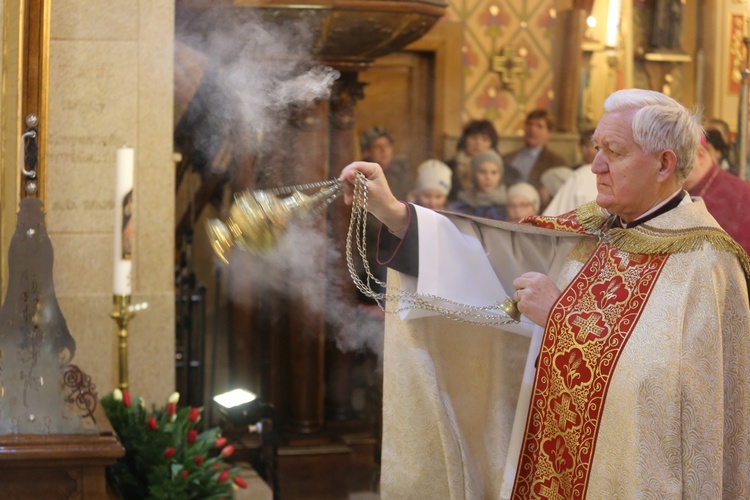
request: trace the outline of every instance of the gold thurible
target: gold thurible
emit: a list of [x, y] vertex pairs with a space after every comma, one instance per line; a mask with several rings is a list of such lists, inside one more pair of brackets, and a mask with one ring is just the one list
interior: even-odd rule
[[136, 314], [130, 310], [130, 305], [131, 295], [113, 295], [113, 303], [116, 309], [110, 315], [115, 321], [118, 331], [118, 360], [119, 364], [118, 375], [118, 383], [117, 387], [122, 390], [128, 389], [128, 323]]
[[[335, 180], [303, 186], [295, 186], [273, 190], [248, 191], [237, 195], [230, 209], [226, 222], [215, 219], [208, 221], [207, 230], [213, 250], [224, 263], [228, 263], [228, 253], [234, 246], [254, 254], [262, 254], [276, 246], [292, 221], [305, 218], [317, 213], [339, 196], [343, 190], [341, 182]], [[323, 186], [319, 191], [311, 195], [303, 194], [301, 190]], [[278, 197], [277, 194], [289, 194], [285, 197]]]

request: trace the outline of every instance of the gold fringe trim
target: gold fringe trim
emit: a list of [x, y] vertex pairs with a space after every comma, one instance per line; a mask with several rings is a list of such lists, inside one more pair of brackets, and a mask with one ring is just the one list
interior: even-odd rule
[[604, 224], [612, 217], [594, 202], [589, 202], [579, 207], [576, 212], [579, 221], [586, 231], [594, 235], [598, 236], [608, 244], [625, 252], [648, 255], [683, 253], [700, 250], [706, 242], [716, 249], [732, 253], [737, 257], [743, 269], [747, 280], [750, 281], [750, 258], [743, 248], [723, 230], [719, 228], [703, 226], [676, 230], [658, 228], [644, 224], [632, 229], [627, 229], [616, 227], [604, 231]]
[[611, 216], [596, 204], [595, 200], [581, 205], [576, 210], [576, 216], [579, 222], [589, 233], [598, 234], [604, 224]]

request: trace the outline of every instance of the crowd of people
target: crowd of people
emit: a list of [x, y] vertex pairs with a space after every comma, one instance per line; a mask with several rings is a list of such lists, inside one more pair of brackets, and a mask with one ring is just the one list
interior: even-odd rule
[[[380, 164], [396, 198], [434, 210], [454, 212], [496, 220], [518, 222], [529, 216], [541, 214], [547, 216], [564, 214], [597, 197], [597, 179], [591, 168], [596, 152], [592, 139], [595, 128], [581, 130], [579, 142], [579, 163], [573, 164], [547, 146], [555, 126], [547, 110], [537, 109], [527, 113], [524, 125], [524, 146], [501, 156], [499, 149], [499, 135], [491, 121], [482, 119], [469, 121], [463, 128], [453, 158], [443, 161], [433, 158], [422, 162], [413, 173], [406, 163], [394, 157], [394, 137], [384, 127], [372, 127], [359, 138], [363, 159]], [[683, 186], [691, 196], [703, 197], [711, 213], [736, 241], [750, 253], [750, 231], [742, 231], [747, 224], [744, 207], [750, 202], [750, 184], [738, 182], [736, 156], [729, 125], [721, 119], [710, 119], [705, 122], [697, 159], [698, 166]]]

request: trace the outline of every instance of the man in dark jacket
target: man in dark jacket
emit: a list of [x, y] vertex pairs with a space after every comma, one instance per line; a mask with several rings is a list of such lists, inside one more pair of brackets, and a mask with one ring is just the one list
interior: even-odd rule
[[506, 184], [513, 184], [519, 182], [528, 182], [538, 189], [541, 187], [541, 174], [552, 167], [568, 166], [564, 158], [547, 148], [547, 143], [553, 129], [553, 122], [547, 111], [543, 109], [536, 109], [527, 115], [524, 127], [524, 134], [525, 146], [503, 156], [503, 161], [506, 168]]

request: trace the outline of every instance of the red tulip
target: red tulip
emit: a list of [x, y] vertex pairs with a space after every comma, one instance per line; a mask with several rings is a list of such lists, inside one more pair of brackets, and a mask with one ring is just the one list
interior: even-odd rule
[[201, 456], [203, 455], [197, 455], [194, 459], [194, 464], [197, 466], [201, 466], [204, 462], [204, 458]]
[[221, 472], [217, 479], [217, 482], [221, 483], [227, 481], [229, 478], [229, 472], [225, 470]]
[[125, 407], [131, 407], [132, 402], [131, 400], [131, 396], [128, 390], [124, 390], [123, 393], [123, 403]]
[[226, 444], [227, 441], [225, 437], [221, 437], [216, 440], [215, 445], [216, 448], [223, 448]]
[[185, 480], [187, 479], [189, 475], [189, 471], [186, 469], [182, 469], [181, 473], [181, 477], [184, 481]]
[[247, 489], [247, 484], [244, 479], [243, 479], [239, 476], [235, 476], [233, 479], [234, 483], [241, 488], [245, 489], [246, 487]]
[[195, 422], [199, 419], [200, 415], [200, 408], [194, 407], [193, 407], [190, 412], [188, 418], [191, 422]]
[[165, 459], [170, 460], [174, 457], [175, 453], [175, 449], [174, 447], [170, 447], [168, 448], [167, 448], [164, 454]]
[[196, 441], [197, 437], [197, 430], [193, 429], [192, 429], [187, 432], [187, 443], [192, 444]]
[[147, 424], [148, 428], [152, 431], [156, 431], [158, 427], [158, 425], [155, 418], [153, 417], [152, 417], [148, 419]]
[[176, 408], [176, 404], [171, 402], [169, 402], [166, 407], [166, 413], [168, 417], [170, 417], [175, 414]]
[[228, 445], [222, 449], [221, 454], [222, 456], [227, 457], [231, 456], [234, 451], [235, 451], [235, 447], [232, 445]]

